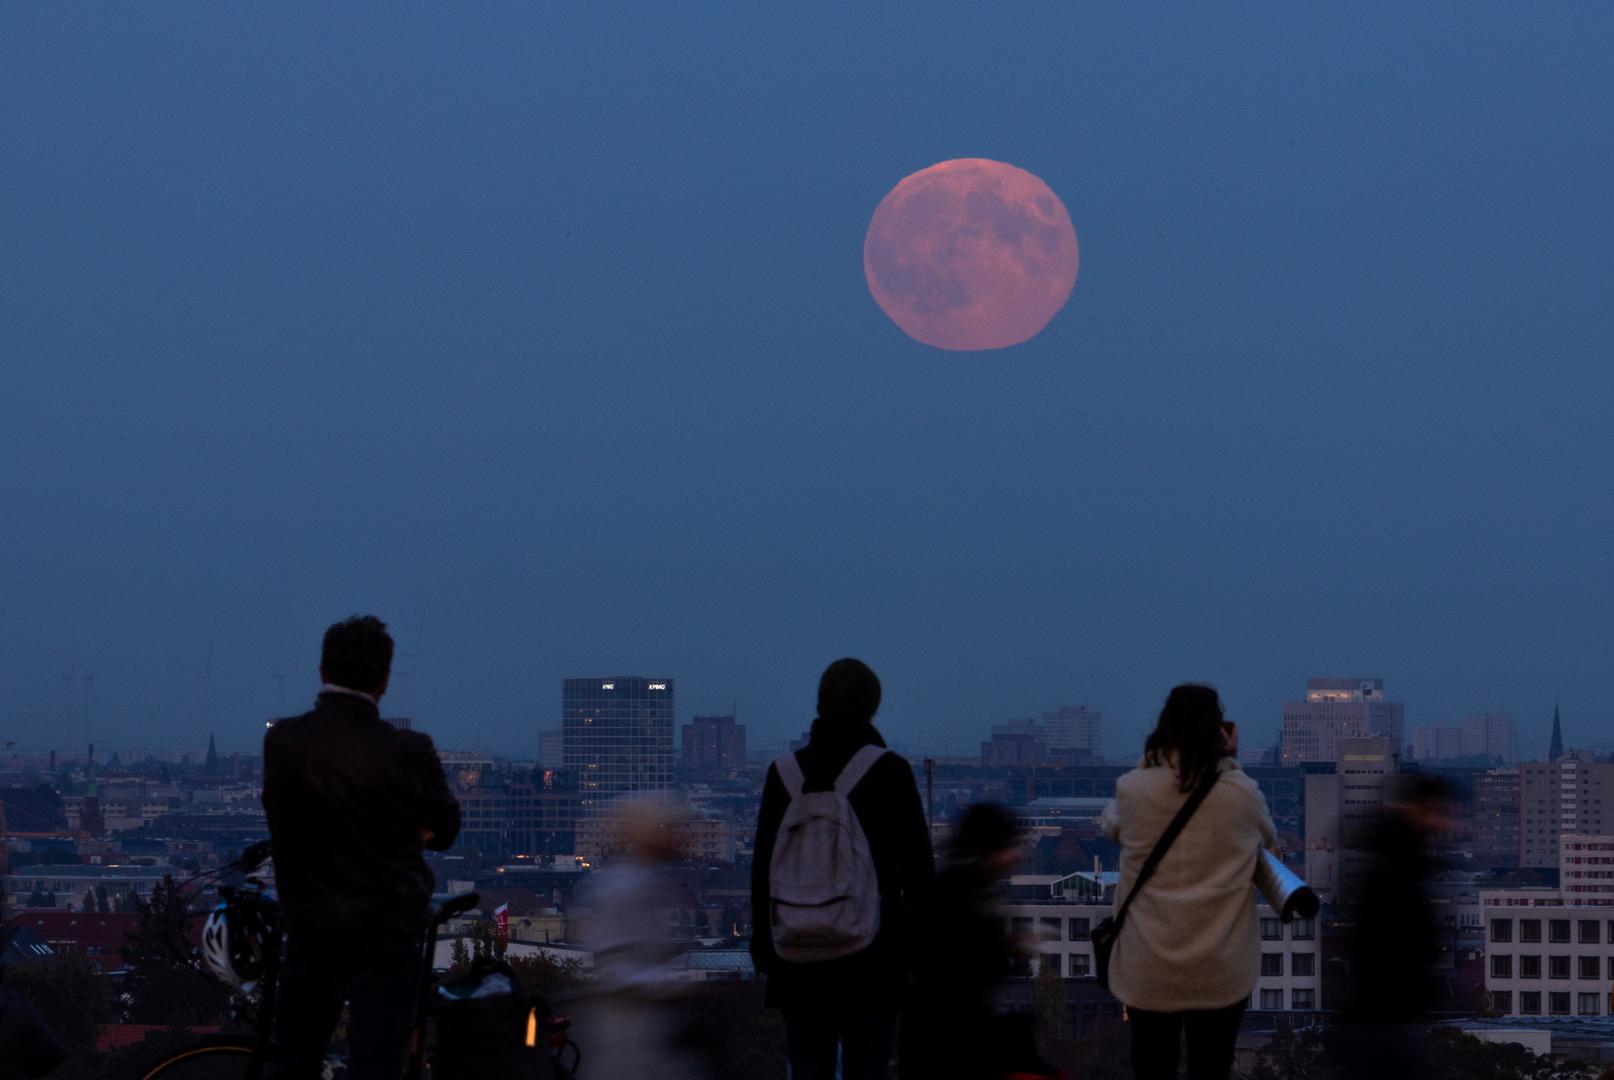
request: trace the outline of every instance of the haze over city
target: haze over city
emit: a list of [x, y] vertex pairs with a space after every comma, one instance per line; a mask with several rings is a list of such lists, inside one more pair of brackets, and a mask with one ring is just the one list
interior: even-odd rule
[[[1608, 9], [1397, 7], [1127, 10], [937, 5], [911, 11], [707, 5], [663, 9], [508, 6], [470, 26], [449, 10], [182, 8], [10, 7], [0, 21], [0, 136], [10, 151], [0, 191], [0, 602], [0, 738], [35, 746], [101, 743], [255, 748], [267, 718], [307, 708], [324, 626], [356, 610], [388, 618], [401, 648], [387, 711], [413, 716], [443, 744], [531, 756], [537, 729], [557, 726], [563, 677], [635, 673], [676, 678], [679, 718], [736, 707], [758, 746], [781, 744], [808, 724], [818, 672], [837, 655], [865, 658], [885, 682], [881, 727], [903, 746], [973, 748], [991, 723], [1080, 702], [1104, 712], [1107, 753], [1133, 753], [1168, 687], [1186, 678], [1215, 682], [1252, 743], [1270, 744], [1287, 701], [1314, 675], [1381, 676], [1412, 727], [1490, 708], [1515, 713], [1527, 754], [1545, 746], [1555, 700], [1577, 746], [1607, 740], [1614, 459], [1609, 443], [1614, 143]], [[1038, 336], [1002, 352], [943, 353], [903, 336], [868, 294], [861, 249], [874, 207], [904, 175], [951, 157], [987, 157], [1030, 170], [1060, 196], [1081, 240], [1081, 272], [1067, 305]]]

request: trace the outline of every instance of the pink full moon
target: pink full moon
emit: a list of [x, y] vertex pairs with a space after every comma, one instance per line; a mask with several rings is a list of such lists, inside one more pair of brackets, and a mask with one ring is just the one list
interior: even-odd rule
[[1077, 277], [1079, 253], [1074, 227], [1063, 203], [1040, 178], [1018, 167], [988, 159], [964, 158], [944, 161], [903, 178], [879, 203], [868, 228], [864, 249], [865, 274], [874, 300], [905, 333], [923, 343], [947, 350], [996, 350], [1021, 343], [1038, 334], [1066, 303]]

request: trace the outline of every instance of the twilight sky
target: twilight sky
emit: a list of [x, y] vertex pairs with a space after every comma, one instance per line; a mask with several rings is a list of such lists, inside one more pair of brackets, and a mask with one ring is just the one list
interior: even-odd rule
[[[1610, 739], [1606, 685], [1614, 639], [1613, 262], [1614, 8], [1597, 5], [1253, 5], [1230, 17], [1211, 5], [651, 5], [6, 5], [0, 32], [0, 738], [67, 748], [88, 736], [123, 745], [256, 745], [265, 718], [309, 699], [322, 627], [352, 610], [376, 610], [396, 626], [407, 670], [387, 711], [414, 714], [443, 743], [531, 756], [536, 729], [557, 723], [562, 676], [632, 672], [676, 677], [680, 719], [735, 703], [760, 744], [805, 727], [818, 670], [839, 654], [863, 656], [886, 680], [885, 730], [897, 744], [966, 747], [992, 722], [1081, 701], [1105, 711], [1111, 753], [1131, 751], [1173, 681], [1215, 681], [1251, 740], [1266, 740], [1307, 674], [1382, 675], [1414, 726], [1493, 706], [1515, 711], [1534, 750], [1560, 695], [1571, 745]], [[873, 207], [904, 174], [960, 155], [1003, 159], [1042, 177], [1068, 206], [1082, 246], [1075, 294], [1040, 337], [1006, 352], [944, 353], [903, 337], [867, 294], [861, 244]]]

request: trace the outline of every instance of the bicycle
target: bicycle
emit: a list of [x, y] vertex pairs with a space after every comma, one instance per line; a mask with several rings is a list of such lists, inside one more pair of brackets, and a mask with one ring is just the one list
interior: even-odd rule
[[[265, 864], [270, 854], [267, 841], [250, 847], [241, 859], [197, 880], [239, 872], [246, 877], [239, 885], [218, 885], [221, 902], [212, 912], [204, 939], [212, 975], [230, 986], [235, 995], [231, 1017], [250, 1029], [247, 1033], [204, 1036], [135, 1073], [139, 1080], [259, 1080], [270, 1045], [284, 929], [278, 904], [261, 880], [250, 876]], [[419, 1080], [433, 1068], [428, 1039], [436, 983], [433, 962], [440, 928], [453, 918], [477, 906], [480, 895], [468, 891], [432, 903], [423, 944], [422, 974], [405, 1076], [409, 1080]], [[527, 1046], [536, 1046], [541, 1038], [546, 1051], [542, 1058], [553, 1078], [574, 1078], [582, 1053], [565, 1035], [570, 1022], [564, 1015], [540, 1015], [535, 1005], [528, 1017]], [[346, 1062], [334, 1055], [324, 1059], [322, 1080], [336, 1080], [346, 1073]], [[221, 963], [211, 953], [217, 947], [229, 954], [222, 960], [229, 976], [219, 970]], [[238, 939], [233, 945], [227, 938], [228, 926], [238, 927]], [[207, 938], [216, 928], [227, 937], [220, 943]], [[237, 964], [248, 977], [238, 977]]]

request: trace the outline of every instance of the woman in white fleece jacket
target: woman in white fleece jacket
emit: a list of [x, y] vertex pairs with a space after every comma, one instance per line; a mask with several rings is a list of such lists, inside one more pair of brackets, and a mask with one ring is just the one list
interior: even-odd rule
[[1227, 1080], [1239, 1026], [1258, 976], [1259, 954], [1253, 876], [1259, 850], [1276, 842], [1263, 794], [1235, 760], [1236, 741], [1214, 688], [1185, 684], [1172, 689], [1138, 768], [1117, 779], [1116, 795], [1100, 819], [1104, 833], [1121, 846], [1117, 911], [1157, 841], [1203, 777], [1213, 770], [1219, 774], [1203, 802], [1132, 903], [1110, 962], [1110, 989], [1129, 1009], [1134, 1073], [1137, 1080], [1176, 1078], [1182, 1039], [1186, 1036], [1189, 1080]]

